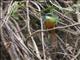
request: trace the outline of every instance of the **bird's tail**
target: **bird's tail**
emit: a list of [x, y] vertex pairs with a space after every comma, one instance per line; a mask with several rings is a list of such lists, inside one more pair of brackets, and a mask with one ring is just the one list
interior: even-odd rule
[[56, 49], [57, 47], [57, 39], [55, 31], [51, 31], [50, 36], [51, 34], [51, 45], [53, 49]]
[[[56, 51], [57, 53], [58, 46], [57, 39], [55, 31], [56, 30], [50, 32], [51, 38], [51, 42], [52, 50], [51, 51], [55, 53]], [[52, 52], [51, 56], [53, 60], [57, 60], [56, 57], [57, 59], [57, 54], [53, 54]]]

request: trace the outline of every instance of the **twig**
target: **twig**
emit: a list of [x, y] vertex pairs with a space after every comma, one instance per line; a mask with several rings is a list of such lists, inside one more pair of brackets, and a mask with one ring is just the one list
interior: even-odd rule
[[[44, 32], [53, 30], [58, 29], [63, 29], [74, 26], [79, 25], [80, 23], [75, 23], [75, 24], [64, 26], [63, 26], [59, 27], [61, 26], [53, 28], [50, 29], [38, 30], [32, 33], [33, 34], [28, 37], [27, 38], [27, 39], [31, 37], [33, 35], [40, 32]], [[78, 33], [79, 33], [79, 32], [78, 31]]]
[[[28, 3], [29, 5], [29, 1], [30, 0], [26, 1], [26, 5], [27, 15], [27, 19], [28, 29], [30, 36], [32, 34], [30, 28], [30, 21], [29, 12], [29, 8], [27, 7], [29, 7]], [[36, 43], [32, 35], [31, 38], [35, 49], [35, 51], [37, 55], [36, 56], [41, 60], [40, 54]]]
[[80, 48], [79, 51], [77, 53], [71, 60], [75, 60], [80, 54]]

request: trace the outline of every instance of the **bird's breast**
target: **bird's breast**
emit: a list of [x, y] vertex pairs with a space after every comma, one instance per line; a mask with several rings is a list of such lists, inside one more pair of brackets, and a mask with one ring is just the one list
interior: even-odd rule
[[50, 29], [55, 27], [55, 23], [49, 20], [46, 20], [44, 23], [44, 25], [46, 29]]

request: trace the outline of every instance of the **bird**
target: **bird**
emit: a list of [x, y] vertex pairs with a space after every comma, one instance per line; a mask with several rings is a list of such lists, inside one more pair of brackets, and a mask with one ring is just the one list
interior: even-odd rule
[[[44, 23], [44, 28], [47, 29], [55, 28], [59, 21], [59, 17], [55, 14], [51, 13], [46, 13], [44, 16], [44, 20], [43, 25]], [[51, 39], [51, 45], [53, 48], [54, 49], [58, 48], [57, 47], [57, 42], [55, 30], [51, 30], [53, 31], [49, 31]]]

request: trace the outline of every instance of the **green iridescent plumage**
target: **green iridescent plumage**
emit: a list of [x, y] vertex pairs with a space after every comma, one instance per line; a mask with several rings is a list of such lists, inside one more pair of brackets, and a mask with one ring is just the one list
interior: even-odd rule
[[[59, 21], [59, 19], [58, 16], [51, 13], [47, 13], [47, 14], [45, 14], [45, 16], [44, 16], [44, 23], [45, 23], [44, 25], [46, 25], [46, 27], [48, 26], [48, 27], [51, 26], [52, 27], [52, 25], [57, 25]], [[49, 26], [48, 25], [49, 25]]]

